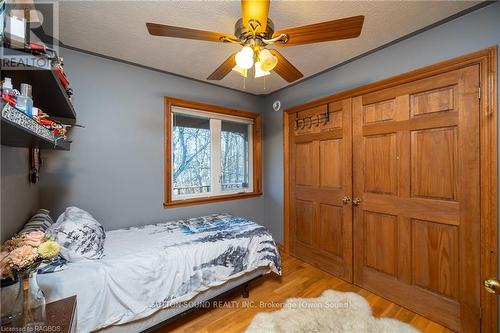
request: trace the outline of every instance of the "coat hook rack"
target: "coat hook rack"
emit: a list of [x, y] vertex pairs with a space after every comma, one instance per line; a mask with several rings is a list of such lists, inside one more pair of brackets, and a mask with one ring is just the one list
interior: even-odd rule
[[298, 113], [296, 113], [295, 125], [295, 129], [303, 129], [307, 126], [309, 128], [311, 128], [314, 124], [317, 128], [321, 125], [326, 125], [329, 121], [330, 116], [330, 112], [326, 110], [326, 112], [304, 117], [303, 118], [299, 118]]

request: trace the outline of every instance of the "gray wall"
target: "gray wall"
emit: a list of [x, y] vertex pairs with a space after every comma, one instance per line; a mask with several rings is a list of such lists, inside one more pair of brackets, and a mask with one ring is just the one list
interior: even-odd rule
[[78, 123], [87, 127], [73, 129], [71, 135], [73, 142], [70, 152], [47, 152], [44, 156], [46, 165], [41, 175], [41, 206], [50, 208], [58, 214], [67, 206], [75, 205], [89, 211], [109, 230], [128, 226], [145, 224], [183, 217], [189, 217], [218, 212], [230, 212], [264, 223], [264, 206], [262, 197], [213, 204], [199, 205], [182, 208], [163, 209], [163, 96], [169, 96], [226, 106], [249, 111], [257, 111], [259, 97], [222, 88], [66, 49], [63, 51], [65, 66], [71, 85], [75, 92], [74, 104], [77, 111]]
[[272, 102], [279, 99], [286, 108], [351, 88], [366, 84], [441, 61], [492, 46], [500, 44], [500, 3], [498, 2], [478, 10], [405, 40], [301, 83], [265, 97], [260, 108], [263, 112], [264, 116], [263, 120], [265, 137], [264, 142], [264, 174], [265, 210], [266, 222], [271, 231], [278, 241], [283, 241], [283, 230], [282, 226], [283, 212], [283, 113], [272, 111]]
[[1, 206], [1, 214], [0, 237], [1, 242], [11, 237], [11, 235], [19, 231], [27, 220], [38, 206], [39, 202], [39, 187], [29, 183], [28, 178], [29, 166], [29, 151], [25, 148], [16, 148], [4, 146], [0, 146], [1, 154], [1, 194], [0, 198]]

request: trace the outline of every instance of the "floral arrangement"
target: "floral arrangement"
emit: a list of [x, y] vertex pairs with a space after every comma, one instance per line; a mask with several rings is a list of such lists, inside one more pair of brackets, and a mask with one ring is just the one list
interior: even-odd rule
[[59, 244], [52, 240], [42, 231], [31, 231], [31, 232], [16, 236], [7, 241], [1, 246], [0, 257], [0, 272], [1, 278], [13, 278], [16, 273], [28, 273], [38, 267], [42, 262], [51, 260], [59, 254], [60, 248]]

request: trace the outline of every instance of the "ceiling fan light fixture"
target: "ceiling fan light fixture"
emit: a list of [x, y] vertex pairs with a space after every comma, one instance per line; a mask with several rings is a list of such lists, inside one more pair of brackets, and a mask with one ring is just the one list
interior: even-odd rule
[[256, 62], [255, 63], [255, 78], [257, 78], [269, 75], [272, 74], [268, 71], [266, 71], [262, 70], [261, 63], [262, 62], [258, 61]]
[[254, 53], [253, 49], [249, 46], [245, 46], [236, 54], [235, 59], [236, 62], [239, 67], [245, 69], [250, 69], [254, 64]]
[[246, 77], [247, 71], [253, 67], [255, 62], [260, 62], [259, 67], [256, 71], [257, 78], [265, 72], [272, 71], [289, 83], [301, 79], [304, 75], [276, 49], [265, 49], [269, 45], [291, 46], [350, 39], [360, 37], [365, 17], [361, 15], [332, 20], [275, 31], [274, 24], [269, 15], [270, 4], [271, 0], [241, 0], [241, 18], [237, 20], [234, 26], [234, 34], [230, 34], [147, 22], [146, 26], [150, 35], [174, 38], [179, 38], [221, 43], [230, 43], [242, 46], [239, 52], [233, 52], [213, 73], [208, 76], [206, 80], [221, 80], [233, 70]]
[[236, 72], [243, 77], [245, 77], [246, 78], [248, 74], [248, 69], [243, 68], [238, 65], [235, 66], [231, 69]]
[[259, 60], [261, 64], [261, 69], [268, 72], [274, 69], [277, 64], [278, 60], [276, 56], [274, 56], [268, 49], [264, 49], [260, 51], [259, 56]]

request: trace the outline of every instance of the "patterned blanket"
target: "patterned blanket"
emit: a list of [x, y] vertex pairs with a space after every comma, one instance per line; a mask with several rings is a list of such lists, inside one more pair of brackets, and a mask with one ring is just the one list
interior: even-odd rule
[[170, 307], [188, 301], [203, 291], [261, 267], [267, 267], [277, 274], [281, 274], [280, 257], [272, 237], [266, 228], [246, 219], [225, 214], [214, 215], [117, 230], [107, 232], [103, 259], [91, 260], [66, 264], [64, 270], [39, 276], [40, 283], [50, 301], [76, 294], [78, 298], [78, 332], [86, 332], [115, 324], [121, 324], [149, 316], [160, 309]]

